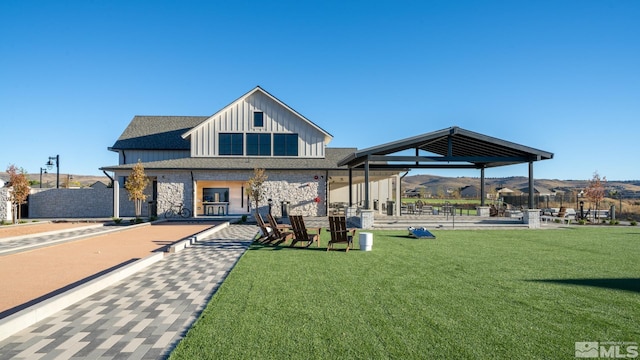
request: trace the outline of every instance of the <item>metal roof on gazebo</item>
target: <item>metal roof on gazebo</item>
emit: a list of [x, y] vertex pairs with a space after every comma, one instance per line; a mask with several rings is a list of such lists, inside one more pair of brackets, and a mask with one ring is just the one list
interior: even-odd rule
[[[360, 167], [368, 160], [371, 168], [399, 167], [422, 168], [486, 168], [553, 159], [553, 153], [536, 149], [504, 140], [477, 133], [455, 126], [449, 128], [359, 150], [342, 159], [338, 164], [339, 166]], [[411, 149], [415, 149], [415, 155], [391, 155]], [[420, 150], [436, 156], [420, 154]]]
[[[388, 169], [392, 168], [423, 169], [466, 169], [479, 169], [481, 173], [481, 205], [484, 205], [484, 172], [486, 168], [511, 165], [525, 163], [529, 163], [529, 188], [533, 188], [533, 161], [553, 159], [553, 153], [536, 149], [453, 126], [445, 129], [379, 145], [356, 151], [339, 161], [337, 166], [347, 166], [351, 169], [364, 168], [365, 172], [365, 182], [368, 182], [368, 174], [370, 170]], [[365, 187], [365, 203], [368, 209], [369, 198], [368, 187]], [[529, 204], [533, 203], [533, 192], [529, 193]], [[411, 150], [415, 150], [414, 156], [406, 153]]]

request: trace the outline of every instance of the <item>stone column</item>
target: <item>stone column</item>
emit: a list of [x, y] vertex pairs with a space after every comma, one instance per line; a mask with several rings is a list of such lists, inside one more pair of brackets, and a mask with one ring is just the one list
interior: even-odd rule
[[532, 229], [537, 229], [541, 227], [540, 220], [540, 210], [538, 209], [524, 209], [523, 212], [523, 222], [524, 224], [528, 224], [528, 227]]
[[370, 209], [362, 209], [360, 213], [360, 224], [362, 229], [369, 229], [373, 228], [374, 220], [374, 210]]
[[351, 206], [345, 208], [345, 216], [347, 223], [351, 223], [359, 227], [360, 227], [360, 222], [361, 220], [357, 213], [357, 207], [353, 206]]
[[477, 211], [477, 216], [483, 216], [487, 217], [490, 216], [490, 207], [488, 206], [478, 206], [476, 207]]

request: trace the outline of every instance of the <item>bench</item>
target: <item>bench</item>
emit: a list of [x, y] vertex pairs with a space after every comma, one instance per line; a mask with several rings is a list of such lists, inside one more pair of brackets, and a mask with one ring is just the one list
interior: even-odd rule
[[555, 209], [545, 209], [550, 211], [543, 211], [543, 214], [541, 216], [541, 221], [546, 222], [552, 221], [554, 222], [558, 221], [564, 224], [565, 223], [570, 224], [572, 220], [576, 220], [576, 211], [572, 208], [567, 208], [561, 207], [556, 214], [553, 210]]

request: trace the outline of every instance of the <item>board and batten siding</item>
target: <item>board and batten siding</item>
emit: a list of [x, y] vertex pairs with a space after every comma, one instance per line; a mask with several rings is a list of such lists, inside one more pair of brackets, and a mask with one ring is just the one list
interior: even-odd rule
[[[283, 134], [298, 133], [298, 157], [313, 158], [320, 158], [324, 157], [325, 144], [324, 143], [325, 135], [306, 121], [261, 92], [256, 92], [233, 103], [198, 126], [191, 135], [191, 157], [211, 157], [218, 156], [217, 137], [218, 133], [260, 133]], [[264, 115], [264, 127], [253, 127], [253, 111], [262, 111]]]

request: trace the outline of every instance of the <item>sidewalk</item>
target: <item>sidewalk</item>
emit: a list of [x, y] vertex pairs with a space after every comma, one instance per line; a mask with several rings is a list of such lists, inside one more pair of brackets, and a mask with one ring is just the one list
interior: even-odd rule
[[26, 329], [0, 342], [0, 359], [159, 359], [166, 358], [191, 326], [231, 269], [251, 243], [258, 228], [251, 225], [232, 225], [215, 233], [180, 252], [166, 255], [164, 259], [118, 283], [85, 299]]

